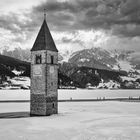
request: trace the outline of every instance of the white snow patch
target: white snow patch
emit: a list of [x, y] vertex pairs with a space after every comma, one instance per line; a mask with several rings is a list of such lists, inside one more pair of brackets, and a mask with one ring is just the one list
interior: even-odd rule
[[[124, 98], [124, 97], [127, 98], [130, 96], [133, 97], [138, 97], [140, 96], [140, 92], [137, 91], [139, 90], [119, 90], [121, 89], [115, 90], [102, 90], [104, 89], [100, 90], [99, 89], [95, 90], [89, 90], [85, 89], [83, 90], [79, 89], [75, 90], [69, 90], [63, 89], [65, 90], [60, 89], [62, 90], [58, 90], [58, 98], [59, 100], [63, 100], [67, 99], [68, 100], [72, 98], [73, 99], [97, 99], [97, 97], [114, 98], [119, 98], [117, 97]], [[30, 90], [0, 90], [0, 100], [29, 100], [30, 98]]]
[[124, 80], [131, 81], [135, 81], [136, 79], [136, 78], [124, 76], [121, 76], [122, 81], [126, 81]]
[[12, 72], [17, 75], [19, 75], [23, 72], [19, 71], [18, 71], [14, 69]]
[[83, 62], [88, 61], [89, 62], [91, 60], [84, 58], [80, 59], [79, 61]]
[[119, 65], [122, 71], [123, 70], [124, 70], [128, 72], [132, 70], [133, 70], [133, 68], [131, 64], [129, 63], [131, 62], [125, 61], [119, 61]]
[[119, 69], [118, 65], [114, 65], [112, 69], [116, 70], [120, 70]]
[[30, 78], [28, 77], [15, 77], [9, 80], [10, 82], [11, 80], [12, 85], [21, 85], [27, 87], [25, 86], [30, 87]]
[[101, 88], [113, 89], [117, 89], [120, 88], [120, 84], [111, 80], [109, 82], [105, 82], [99, 83], [100, 84], [96, 87], [100, 89]]

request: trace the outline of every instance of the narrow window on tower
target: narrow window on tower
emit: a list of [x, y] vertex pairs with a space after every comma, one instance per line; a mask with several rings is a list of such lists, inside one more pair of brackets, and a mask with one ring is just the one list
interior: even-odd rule
[[54, 56], [51, 55], [51, 64], [54, 64]]
[[55, 108], [55, 104], [53, 102], [52, 107], [53, 108]]
[[36, 55], [35, 60], [36, 64], [41, 64], [42, 63], [42, 59], [41, 55]]

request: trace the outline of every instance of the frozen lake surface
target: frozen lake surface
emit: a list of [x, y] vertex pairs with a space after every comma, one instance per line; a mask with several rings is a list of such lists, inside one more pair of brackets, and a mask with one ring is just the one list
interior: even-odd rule
[[[108, 102], [67, 102], [59, 103], [59, 114], [55, 115], [43, 117], [30, 117], [25, 115], [29, 112], [29, 103], [0, 103], [0, 116], [2, 116], [4, 112], [8, 113], [4, 118], [0, 118], [0, 140], [140, 140], [140, 103], [128, 102], [120, 102], [112, 101]], [[13, 116], [15, 115], [15, 118], [9, 118], [8, 115], [10, 111]], [[24, 111], [26, 112], [24, 117], [20, 118], [20, 112], [23, 112], [22, 115], [24, 116]]]
[[[105, 102], [59, 102], [58, 107], [58, 114], [50, 116], [42, 117], [30, 117], [29, 115], [30, 107], [30, 103], [0, 103], [0, 140], [140, 140], [140, 102], [131, 102], [107, 101]], [[59, 99], [68, 99], [71, 97], [75, 99], [85, 99], [101, 97], [107, 97], [111, 98], [118, 97], [126, 97], [131, 96], [136, 97], [140, 96], [139, 90], [59, 90]], [[12, 91], [4, 90], [0, 90], [0, 100], [25, 99], [29, 100], [30, 96], [30, 91], [20, 90], [10, 90]], [[12, 118], [8, 116], [14, 117]]]
[[[140, 95], [140, 90], [83, 90], [77, 89], [79, 90], [58, 90], [58, 98], [59, 100], [66, 99], [71, 99], [69, 98], [76, 99], [95, 99], [99, 97], [111, 98], [122, 97], [122, 98], [125, 97], [130, 97], [128, 96], [135, 97], [139, 97]], [[30, 90], [0, 90], [0, 100], [29, 100], [30, 98]]]

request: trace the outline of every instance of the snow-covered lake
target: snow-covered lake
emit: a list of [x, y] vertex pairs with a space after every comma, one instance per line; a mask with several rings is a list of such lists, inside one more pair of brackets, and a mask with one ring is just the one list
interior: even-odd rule
[[[58, 98], [59, 100], [66, 99], [71, 99], [69, 98], [76, 99], [96, 99], [101, 97], [102, 99], [103, 97], [107, 98], [126, 97], [130, 97], [128, 96], [135, 97], [139, 97], [140, 95], [140, 90], [83, 90], [77, 89], [79, 90], [58, 90]], [[0, 100], [29, 100], [30, 98], [30, 90], [0, 90]]]
[[[0, 118], [0, 140], [140, 140], [140, 103], [136, 102], [137, 103], [131, 102], [122, 102], [110, 101], [108, 102], [61, 102], [58, 104], [59, 108], [57, 115], [48, 116], [44, 117], [29, 117], [29, 114], [26, 118], [26, 114], [29, 113], [29, 103], [0, 103], [0, 116], [2, 116], [3, 112], [7, 113], [4, 118]], [[14, 116], [20, 116], [21, 111], [24, 117], [24, 110], [25, 112], [25, 117], [17, 118], [19, 117], [12, 118], [8, 118], [9, 112]]]
[[[105, 102], [59, 102], [58, 107], [58, 114], [50, 116], [40, 117], [30, 117], [29, 115], [30, 107], [30, 103], [0, 103], [0, 140], [140, 140], [140, 102], [131, 102], [107, 101]], [[108, 97], [112, 98], [117, 97], [126, 97], [131, 96], [136, 97], [140, 96], [139, 90], [59, 90], [59, 99], [68, 99], [71, 97], [75, 99], [79, 98], [83, 99], [102, 97]], [[29, 100], [30, 96], [30, 91], [20, 90], [0, 90], [0, 100], [25, 99]], [[10, 116], [15, 116], [12, 118], [8, 117]]]

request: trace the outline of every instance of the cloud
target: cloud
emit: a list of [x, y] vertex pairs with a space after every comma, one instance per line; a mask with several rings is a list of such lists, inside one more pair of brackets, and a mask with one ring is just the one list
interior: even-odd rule
[[132, 24], [128, 24], [124, 25], [114, 25], [112, 29], [113, 34], [121, 36], [131, 37], [129, 38], [133, 37], [140, 36], [140, 25]]
[[132, 1], [134, 0], [127, 0], [121, 5], [120, 10], [123, 15], [131, 17], [132, 16], [136, 14], [140, 11], [140, 7], [139, 9], [140, 5], [140, 1], [138, 0]]
[[77, 46], [77, 48], [89, 47], [90, 46], [103, 47], [108, 49], [110, 48], [114, 49], [119, 48], [124, 48], [140, 50], [138, 46], [140, 37], [140, 1], [138, 0], [85, 0], [53, 0], [49, 0], [45, 1], [41, 0], [42, 2], [33, 7], [29, 10], [22, 11], [21, 13], [14, 12], [14, 11], [7, 14], [0, 14], [0, 28], [4, 29], [3, 33], [4, 32], [9, 31], [13, 38], [9, 38], [11, 41], [16, 42], [28, 47], [31, 47], [33, 43], [41, 25], [44, 17], [43, 18], [44, 7], [47, 11], [47, 22], [56, 43], [59, 47], [67, 45], [70, 46]]
[[130, 62], [132, 62], [134, 64], [138, 65], [140, 62], [140, 52], [135, 52], [131, 54], [130, 54], [129, 58]]
[[[136, 33], [137, 28], [139, 28], [140, 20], [140, 1], [138, 0], [108, 0], [81, 0], [57, 1], [53, 1], [49, 0], [49, 1], [43, 3], [33, 8], [34, 13], [43, 13], [43, 9], [46, 8], [47, 10], [47, 18], [48, 22], [50, 25], [51, 29], [56, 30], [60, 30], [64, 31], [69, 30], [83, 30], [98, 29], [111, 30], [113, 34], [118, 35], [116, 34], [121, 35], [120, 34], [127, 37], [134, 36], [138, 36], [140, 35], [137, 31]], [[138, 26], [135, 30], [131, 30], [131, 33], [128, 27], [127, 26], [132, 24]], [[116, 31], [116, 25], [117, 26], [117, 30], [119, 31]]]
[[[88, 30], [99, 30], [101, 29], [109, 31], [114, 35], [122, 36], [127, 37], [131, 37], [140, 36], [139, 27], [140, 29], [139, 23], [140, 25], [140, 1], [138, 0], [85, 0], [74, 0], [60, 1], [56, 0], [52, 1], [53, 0], [48, 0], [45, 2], [43, 2], [33, 7], [30, 11], [19, 14], [11, 13], [8, 15], [0, 15], [0, 27], [9, 30], [15, 34], [27, 34], [27, 37], [38, 30], [42, 22], [43, 18], [43, 12], [45, 7], [47, 10], [47, 19], [48, 25], [50, 28], [50, 30], [57, 31], [64, 31], [64, 32], [68, 31], [73, 32], [71, 31]], [[21, 21], [21, 17], [23, 18]]]
[[[95, 31], [92, 30], [88, 31], [80, 31], [70, 32], [72, 33], [68, 32], [64, 32], [59, 34], [56, 34], [56, 32], [53, 32], [53, 36], [56, 40], [55, 41], [57, 45], [60, 44], [62, 45], [63, 43], [66, 47], [69, 44], [71, 44], [71, 48], [72, 50], [76, 50], [78, 48], [74, 47], [76, 46], [74, 45], [79, 46], [78, 49], [79, 50], [87, 48], [98, 47], [103, 47], [103, 44], [107, 41], [110, 36], [106, 32], [102, 31]], [[64, 49], [66, 48], [65, 46]]]
[[139, 48], [140, 41], [140, 37], [127, 38], [123, 38], [116, 36], [110, 36], [106, 42], [104, 43], [102, 47], [105, 49], [110, 50], [108, 49], [112, 50], [116, 49], [123, 50], [140, 51], [140, 46]]

